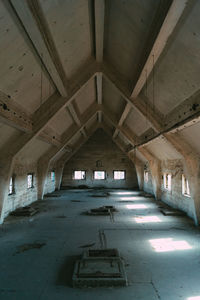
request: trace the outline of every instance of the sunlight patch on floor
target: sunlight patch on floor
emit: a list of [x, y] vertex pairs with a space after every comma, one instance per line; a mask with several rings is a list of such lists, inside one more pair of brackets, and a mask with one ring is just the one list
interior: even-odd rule
[[166, 252], [170, 251], [185, 250], [192, 249], [192, 247], [190, 245], [190, 244], [183, 240], [179, 241], [174, 241], [173, 238], [160, 238], [162, 239], [157, 239], [149, 240], [150, 243], [153, 248], [156, 252]]
[[138, 216], [140, 217], [136, 217], [133, 219], [137, 222], [135, 223], [155, 223], [162, 222], [160, 218], [156, 216]]

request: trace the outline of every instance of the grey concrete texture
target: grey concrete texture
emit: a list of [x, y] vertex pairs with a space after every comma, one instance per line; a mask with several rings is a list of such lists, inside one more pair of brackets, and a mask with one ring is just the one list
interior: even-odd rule
[[[192, 220], [187, 217], [174, 217], [162, 215], [154, 198], [145, 198], [139, 191], [125, 190], [112, 190], [110, 197], [89, 197], [97, 191], [91, 190], [69, 190], [57, 192], [61, 197], [49, 198], [39, 202], [40, 212], [31, 218], [19, 218], [9, 217], [0, 229], [0, 299], [7, 300], [25, 300], [30, 299], [47, 300], [77, 299], [90, 300], [96, 299], [139, 300], [175, 300], [179, 299], [188, 300], [198, 298], [189, 298], [200, 296], [199, 275], [200, 270], [199, 257], [200, 245], [199, 241], [200, 235], [199, 229], [194, 226]], [[99, 249], [101, 245], [99, 238], [99, 230], [104, 232], [108, 248], [117, 248], [123, 258], [128, 280], [128, 287], [100, 288], [72, 288], [72, 278], [74, 263], [82, 255], [83, 249]], [[82, 216], [82, 211], [103, 205], [113, 205], [117, 207], [118, 211], [115, 216], [114, 223], [107, 216], [97, 217]], [[78, 200], [81, 202], [74, 202], [70, 200]]]
[[[108, 188], [135, 188], [138, 186], [136, 172], [134, 165], [131, 161], [115, 144], [110, 138], [103, 130], [99, 129], [95, 133], [89, 140], [65, 165], [63, 172], [62, 183], [62, 187], [69, 186], [76, 187], [80, 185], [85, 185], [89, 187], [98, 187], [102, 186]], [[72, 180], [74, 170], [86, 170], [86, 180]], [[125, 180], [113, 180], [113, 170], [123, 170], [126, 172], [126, 176]], [[106, 176], [105, 180], [93, 180], [93, 170], [101, 170], [106, 172]]]

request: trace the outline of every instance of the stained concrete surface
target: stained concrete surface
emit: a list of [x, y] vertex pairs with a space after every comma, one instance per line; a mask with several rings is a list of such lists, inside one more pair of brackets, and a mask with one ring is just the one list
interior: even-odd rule
[[[41, 300], [82, 299], [92, 300], [105, 299], [128, 300], [132, 299], [165, 300], [175, 300], [179, 299], [188, 300], [192, 297], [200, 296], [199, 276], [200, 272], [200, 234], [199, 229], [194, 227], [192, 220], [186, 217], [179, 217], [163, 216], [159, 210], [160, 203], [156, 203], [154, 199], [142, 197], [139, 192], [115, 190], [111, 195], [104, 198], [91, 197], [91, 192], [100, 194], [100, 191], [88, 190], [58, 191], [61, 197], [49, 198], [39, 203], [41, 209], [40, 213], [32, 217], [10, 217], [0, 228], [0, 299], [7, 300], [37, 299]], [[93, 245], [90, 249], [97, 249], [101, 246], [99, 238], [99, 231], [105, 233], [107, 248], [118, 248], [124, 261], [129, 283], [128, 287], [102, 288], [72, 288], [71, 279], [75, 260], [79, 258], [83, 250], [82, 245]], [[81, 215], [83, 211], [103, 205], [114, 205], [118, 210], [114, 217], [113, 223], [108, 216], [97, 217]], [[29, 244], [34, 245], [42, 244], [42, 247], [22, 247]], [[70, 200], [81, 200], [81, 202], [74, 202]], [[18, 252], [20, 246], [24, 251]]]

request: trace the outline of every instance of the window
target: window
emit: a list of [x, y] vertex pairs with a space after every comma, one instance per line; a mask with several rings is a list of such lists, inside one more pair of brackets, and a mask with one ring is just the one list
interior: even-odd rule
[[165, 173], [164, 176], [164, 188], [168, 190], [169, 191], [171, 191], [171, 181], [172, 175], [167, 173]]
[[55, 181], [55, 171], [51, 171], [50, 177], [51, 175], [51, 181]]
[[84, 171], [74, 171], [73, 178], [75, 180], [84, 180], [86, 177], [86, 172]]
[[13, 175], [10, 179], [9, 186], [9, 195], [13, 194], [14, 192], [14, 180]]
[[125, 171], [114, 171], [114, 180], [125, 180]]
[[27, 177], [27, 187], [29, 188], [33, 188], [33, 174], [28, 174]]
[[190, 196], [189, 182], [188, 181], [184, 175], [182, 173], [182, 194], [186, 196]]
[[147, 184], [148, 180], [148, 172], [146, 171], [144, 171], [144, 180]]
[[94, 179], [97, 180], [105, 180], [105, 171], [94, 171]]

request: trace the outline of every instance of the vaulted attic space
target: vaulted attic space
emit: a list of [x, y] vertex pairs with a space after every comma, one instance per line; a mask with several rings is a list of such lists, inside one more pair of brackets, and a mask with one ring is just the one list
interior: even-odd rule
[[200, 299], [199, 275], [200, 271], [197, 259], [199, 254], [200, 194], [200, 0], [1, 0], [0, 5], [0, 264], [0, 299], [24, 300], [31, 299], [58, 299], [89, 300], [98, 299], [191, 300]]

